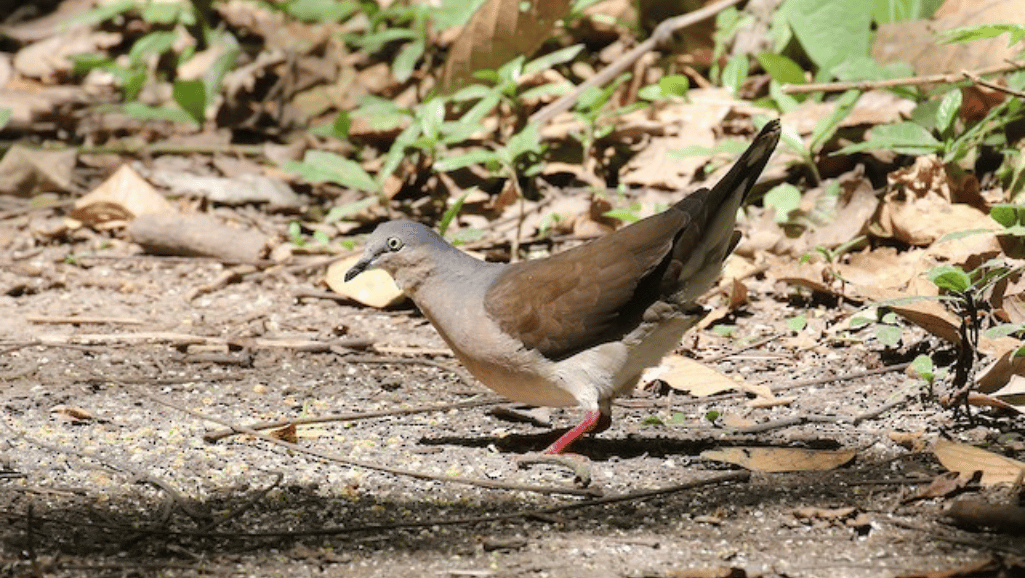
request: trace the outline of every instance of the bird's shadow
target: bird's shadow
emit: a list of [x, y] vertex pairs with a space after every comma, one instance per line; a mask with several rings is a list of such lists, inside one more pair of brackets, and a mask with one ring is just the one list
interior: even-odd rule
[[[644, 456], [659, 458], [666, 458], [674, 456], [698, 456], [704, 451], [725, 446], [746, 445], [763, 445], [751, 439], [724, 440], [719, 435], [686, 439], [661, 436], [649, 436], [632, 434], [621, 437], [588, 436], [580, 439], [572, 444], [571, 451], [595, 461], [604, 461], [614, 457], [626, 459]], [[459, 446], [477, 448], [493, 447], [502, 452], [513, 454], [523, 454], [542, 451], [558, 438], [566, 430], [556, 430], [537, 434], [511, 434], [500, 437], [492, 436], [457, 436], [423, 437], [418, 442], [426, 446]], [[802, 440], [802, 445], [819, 449], [835, 449], [840, 446], [835, 440], [821, 439], [817, 440]]]

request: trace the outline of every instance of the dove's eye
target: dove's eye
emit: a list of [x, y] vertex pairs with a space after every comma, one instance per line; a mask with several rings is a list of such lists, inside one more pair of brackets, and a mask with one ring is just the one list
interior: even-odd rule
[[397, 251], [402, 248], [403, 242], [399, 238], [395, 237], [389, 237], [386, 242], [388, 248], [392, 251]]

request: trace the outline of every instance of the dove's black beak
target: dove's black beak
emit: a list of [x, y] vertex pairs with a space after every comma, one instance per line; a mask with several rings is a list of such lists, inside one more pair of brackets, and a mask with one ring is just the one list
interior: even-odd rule
[[356, 264], [347, 271], [344, 276], [344, 281], [349, 282], [367, 269], [370, 264], [370, 260], [364, 258], [359, 260]]

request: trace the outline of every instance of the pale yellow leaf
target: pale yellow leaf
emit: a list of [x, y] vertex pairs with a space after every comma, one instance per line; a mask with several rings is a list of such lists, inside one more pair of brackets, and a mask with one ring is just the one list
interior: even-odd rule
[[934, 446], [933, 453], [944, 467], [951, 471], [955, 471], [963, 475], [970, 475], [977, 470], [982, 472], [981, 484], [992, 485], [1004, 483], [1013, 484], [1025, 470], [1025, 463], [973, 446], [938, 438]]
[[702, 452], [701, 457], [711, 460], [735, 464], [753, 471], [776, 472], [809, 471], [831, 470], [850, 462], [856, 455], [856, 450], [839, 450], [835, 451], [817, 450], [808, 450], [796, 448], [740, 447], [731, 447]]
[[345, 282], [344, 275], [359, 259], [359, 255], [355, 255], [350, 258], [335, 262], [328, 268], [325, 278], [327, 285], [335, 292], [365, 305], [381, 309], [395, 305], [403, 301], [405, 297], [388, 274], [382, 270], [376, 269], [365, 271], [349, 282]]
[[701, 397], [718, 394], [727, 391], [745, 391], [750, 392], [760, 397], [769, 398], [773, 397], [771, 390], [766, 386], [749, 385], [735, 380], [697, 361], [678, 355], [671, 355], [663, 359], [658, 367], [650, 369], [644, 373], [643, 381], [659, 379], [664, 381], [675, 390], [687, 392], [695, 396]]

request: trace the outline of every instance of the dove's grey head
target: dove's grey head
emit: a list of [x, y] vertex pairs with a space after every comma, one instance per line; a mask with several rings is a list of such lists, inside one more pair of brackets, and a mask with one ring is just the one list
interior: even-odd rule
[[381, 224], [367, 238], [363, 253], [359, 261], [345, 273], [345, 280], [350, 281], [365, 270], [379, 268], [389, 273], [400, 287], [408, 293], [437, 270], [439, 263], [445, 266], [450, 260], [465, 256], [432, 230], [422, 224], [406, 220], [396, 220]]

